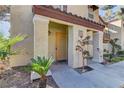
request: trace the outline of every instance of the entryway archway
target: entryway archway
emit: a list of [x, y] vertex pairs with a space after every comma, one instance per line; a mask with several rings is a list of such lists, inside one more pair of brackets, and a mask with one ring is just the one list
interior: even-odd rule
[[66, 25], [61, 24], [53, 22], [50, 22], [49, 25], [49, 31], [48, 42], [49, 46], [48, 49], [48, 53], [49, 57], [52, 56], [56, 61], [57, 62], [67, 62], [68, 58], [67, 54], [68, 56], [68, 26]]

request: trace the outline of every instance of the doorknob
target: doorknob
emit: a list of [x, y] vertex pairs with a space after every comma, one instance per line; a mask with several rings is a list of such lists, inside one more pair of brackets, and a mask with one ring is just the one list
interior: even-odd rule
[[57, 48], [56, 49], [57, 51]]

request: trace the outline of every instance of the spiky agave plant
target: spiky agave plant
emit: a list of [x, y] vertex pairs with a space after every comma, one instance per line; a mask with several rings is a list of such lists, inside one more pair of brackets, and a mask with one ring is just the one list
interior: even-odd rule
[[51, 66], [54, 61], [52, 57], [48, 58], [44, 57], [40, 58], [42, 57], [37, 56], [37, 58], [33, 58], [31, 59], [32, 61], [31, 68], [33, 69], [31, 70], [37, 73], [41, 76], [39, 84], [40, 89], [41, 88], [45, 88], [46, 87], [47, 77], [46, 75]]

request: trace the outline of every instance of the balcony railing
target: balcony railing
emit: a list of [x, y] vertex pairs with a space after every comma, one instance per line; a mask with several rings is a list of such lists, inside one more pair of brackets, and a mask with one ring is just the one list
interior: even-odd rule
[[109, 43], [110, 39], [110, 34], [108, 33], [104, 33], [103, 36], [103, 43]]

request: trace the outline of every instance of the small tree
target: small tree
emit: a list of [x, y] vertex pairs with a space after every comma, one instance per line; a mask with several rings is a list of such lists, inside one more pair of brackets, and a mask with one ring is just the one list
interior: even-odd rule
[[85, 68], [85, 64], [84, 60], [88, 58], [90, 55], [89, 56], [89, 51], [85, 50], [85, 46], [89, 44], [89, 42], [90, 36], [85, 37], [84, 40], [81, 36], [79, 41], [78, 39], [78, 44], [76, 46], [76, 51], [81, 52], [82, 57], [83, 61], [82, 64], [83, 62], [82, 72], [86, 71], [85, 70], [84, 66]]
[[112, 50], [112, 52], [111, 50], [113, 57], [116, 53], [117, 50], [118, 52], [121, 48], [121, 46], [117, 44], [117, 41], [120, 39], [116, 38], [113, 38], [115, 39], [111, 39], [109, 43], [111, 44]]

